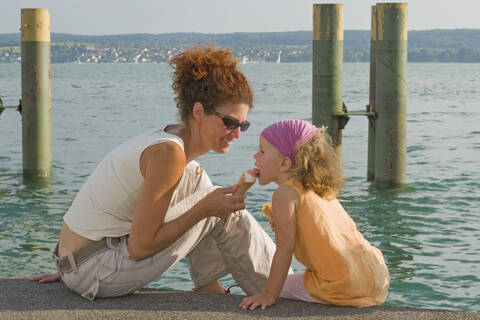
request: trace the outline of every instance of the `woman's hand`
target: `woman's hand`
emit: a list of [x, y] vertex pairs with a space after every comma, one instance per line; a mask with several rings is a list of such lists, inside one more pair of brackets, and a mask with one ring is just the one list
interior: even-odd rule
[[44, 283], [49, 283], [54, 282], [61, 281], [61, 277], [59, 273], [55, 273], [57, 274], [46, 274], [35, 276], [30, 277], [29, 280], [33, 282]]
[[239, 306], [240, 308], [253, 310], [258, 307], [259, 307], [263, 310], [272, 305], [275, 304], [276, 300], [273, 296], [265, 292], [261, 294], [244, 298]]
[[218, 188], [208, 194], [201, 200], [196, 204], [202, 209], [206, 216], [213, 216], [221, 218], [225, 218], [231, 213], [241, 210], [245, 209], [245, 203], [246, 195], [231, 195], [238, 187], [238, 185], [234, 185], [234, 186], [222, 188]]

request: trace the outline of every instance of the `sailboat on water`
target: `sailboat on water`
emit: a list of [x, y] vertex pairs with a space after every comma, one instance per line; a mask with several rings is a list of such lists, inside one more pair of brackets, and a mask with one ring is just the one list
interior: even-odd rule
[[276, 62], [276, 63], [280, 63], [281, 61], [281, 55], [282, 51], [279, 51], [278, 56]]

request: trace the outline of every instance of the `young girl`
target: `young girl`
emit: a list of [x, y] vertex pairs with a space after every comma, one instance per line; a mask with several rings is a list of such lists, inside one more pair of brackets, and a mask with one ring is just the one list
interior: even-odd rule
[[[272, 218], [276, 239], [276, 250], [273, 260], [268, 281], [262, 294], [244, 298], [239, 307], [246, 309], [265, 308], [275, 303], [278, 297], [312, 302], [361, 307], [379, 305], [385, 301], [389, 284], [389, 274], [381, 252], [367, 241], [356, 228], [355, 224], [335, 197], [342, 182], [341, 167], [332, 147], [331, 140], [323, 127], [319, 129], [306, 121], [296, 120], [286, 120], [275, 123], [262, 131], [259, 142], [259, 151], [254, 155], [255, 165], [259, 170], [258, 180], [261, 186], [274, 181], [279, 186], [273, 194], [272, 203]], [[304, 274], [287, 274], [293, 254], [307, 268]]]

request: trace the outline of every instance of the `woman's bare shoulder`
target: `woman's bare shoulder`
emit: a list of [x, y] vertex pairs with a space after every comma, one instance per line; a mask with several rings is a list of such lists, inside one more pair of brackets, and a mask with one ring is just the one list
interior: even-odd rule
[[167, 141], [150, 146], [144, 150], [140, 158], [140, 168], [145, 178], [147, 172], [164, 171], [176, 171], [181, 170], [183, 173], [186, 163], [186, 157], [184, 151], [176, 142]]

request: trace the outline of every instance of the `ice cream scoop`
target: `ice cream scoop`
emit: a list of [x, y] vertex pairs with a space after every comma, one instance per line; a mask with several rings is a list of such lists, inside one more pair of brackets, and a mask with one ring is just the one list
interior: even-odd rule
[[249, 169], [251, 170], [244, 171], [239, 179], [237, 183], [239, 186], [237, 190], [232, 194], [236, 195], [241, 195], [245, 194], [248, 189], [256, 182], [256, 179], [259, 173], [259, 169]]

